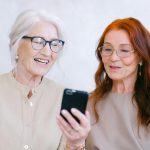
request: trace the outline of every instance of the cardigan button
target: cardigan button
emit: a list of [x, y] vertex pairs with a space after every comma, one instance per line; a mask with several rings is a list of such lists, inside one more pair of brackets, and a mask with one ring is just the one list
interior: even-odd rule
[[24, 145], [24, 149], [28, 150], [27, 149], [30, 147], [28, 145]]

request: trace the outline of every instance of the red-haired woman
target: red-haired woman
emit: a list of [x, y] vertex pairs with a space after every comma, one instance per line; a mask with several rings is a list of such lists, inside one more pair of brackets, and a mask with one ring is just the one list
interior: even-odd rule
[[103, 33], [99, 41], [98, 46], [96, 50], [96, 54], [99, 62], [99, 65], [95, 75], [96, 89], [91, 93], [91, 97], [89, 107], [90, 111], [93, 115], [92, 116], [92, 124], [91, 137], [93, 141], [93, 147], [88, 149], [97, 150], [150, 150], [150, 77], [148, 69], [150, 65], [150, 35], [148, 30], [144, 27], [140, 21], [134, 18], [125, 18], [116, 20], [109, 24]]

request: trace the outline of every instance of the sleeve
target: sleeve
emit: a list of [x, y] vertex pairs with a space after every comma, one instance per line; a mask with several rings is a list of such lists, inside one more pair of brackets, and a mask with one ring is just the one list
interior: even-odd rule
[[66, 138], [63, 136], [62, 136], [57, 150], [66, 150]]
[[94, 150], [94, 147], [91, 134], [90, 132], [86, 140], [86, 150]]

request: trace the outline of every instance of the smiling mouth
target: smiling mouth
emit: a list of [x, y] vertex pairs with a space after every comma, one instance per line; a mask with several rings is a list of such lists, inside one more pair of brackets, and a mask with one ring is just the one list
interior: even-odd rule
[[49, 60], [46, 60], [38, 58], [34, 58], [35, 61], [38, 62], [42, 63], [43, 64], [48, 64], [49, 62]]
[[120, 69], [122, 67], [114, 66], [110, 66], [111, 69]]

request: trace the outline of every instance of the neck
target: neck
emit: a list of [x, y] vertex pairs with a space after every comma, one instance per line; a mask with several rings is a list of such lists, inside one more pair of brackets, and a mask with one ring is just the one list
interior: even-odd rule
[[29, 87], [32, 89], [36, 87], [41, 83], [42, 77], [37, 75], [32, 75], [31, 73], [22, 71], [19, 71], [19, 69], [15, 68], [13, 71], [14, 78], [20, 83]]
[[116, 80], [118, 81], [113, 81], [113, 85], [112, 90], [113, 92], [122, 93], [127, 93], [134, 92], [135, 83], [136, 79], [131, 79], [133, 80], [118, 80], [120, 81]]

